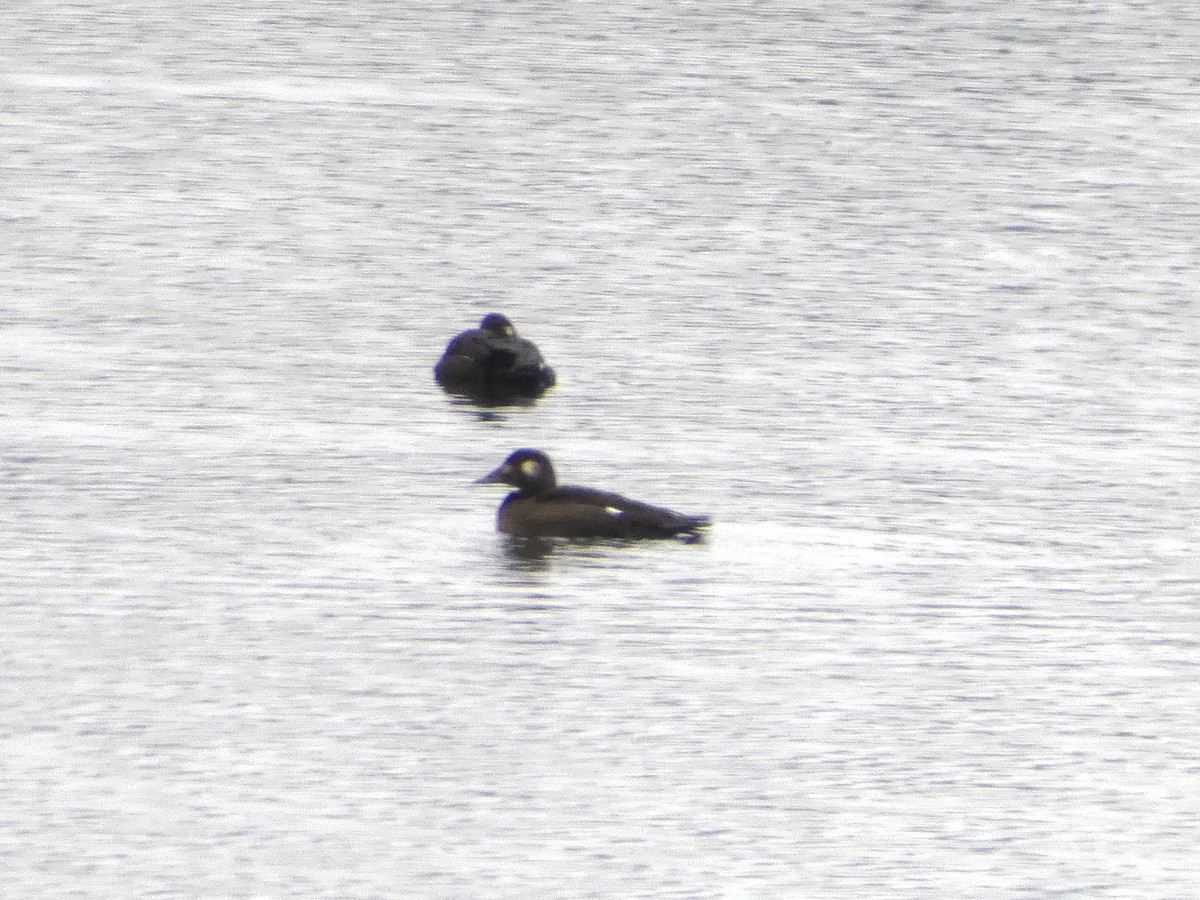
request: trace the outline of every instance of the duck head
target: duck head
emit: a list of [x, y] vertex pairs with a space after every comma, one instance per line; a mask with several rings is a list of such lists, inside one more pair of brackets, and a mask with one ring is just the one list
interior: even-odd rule
[[482, 319], [480, 328], [491, 335], [498, 337], [506, 337], [515, 336], [516, 333], [515, 328], [507, 317], [502, 314], [496, 313], [489, 313]]
[[501, 483], [510, 485], [521, 491], [532, 494], [547, 493], [556, 487], [556, 477], [549, 457], [543, 452], [532, 449], [521, 449], [514, 452], [494, 471], [474, 482], [480, 484]]

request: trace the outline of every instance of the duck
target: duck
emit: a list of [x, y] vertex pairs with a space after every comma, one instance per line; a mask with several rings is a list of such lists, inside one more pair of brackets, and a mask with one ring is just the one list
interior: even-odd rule
[[555, 371], [548, 366], [534, 343], [519, 336], [511, 321], [504, 314], [492, 312], [483, 317], [479, 327], [462, 332], [451, 340], [434, 370], [436, 380], [445, 390], [481, 399], [514, 397], [536, 399], [556, 383]]
[[698, 530], [711, 525], [710, 517], [702, 515], [688, 515], [630, 499], [615, 493], [590, 488], [558, 484], [554, 468], [548, 455], [540, 450], [525, 448], [514, 451], [494, 471], [476, 480], [477, 484], [506, 484], [517, 488], [501, 502], [497, 522], [498, 531], [520, 538], [564, 537], [569, 538], [677, 538], [692, 542], [699, 538]]

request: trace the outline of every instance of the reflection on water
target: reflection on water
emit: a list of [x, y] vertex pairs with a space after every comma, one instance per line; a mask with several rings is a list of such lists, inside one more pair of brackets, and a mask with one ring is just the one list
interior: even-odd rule
[[622, 559], [622, 555], [640, 550], [645, 551], [650, 547], [675, 547], [706, 543], [703, 534], [688, 535], [683, 538], [655, 540], [651, 543], [626, 539], [606, 539], [526, 538], [500, 534], [497, 538], [505, 558], [516, 570], [532, 572], [546, 572], [556, 558], [577, 565], [612, 568]]
[[503, 535], [498, 538], [505, 563], [510, 572], [528, 575], [539, 575], [547, 573], [551, 569], [555, 552], [562, 549], [561, 542], [547, 538], [522, 538]]
[[503, 410], [510, 409], [528, 409], [545, 400], [545, 396], [541, 398], [484, 396], [447, 390], [446, 394], [456, 406], [470, 407], [483, 421], [503, 420]]

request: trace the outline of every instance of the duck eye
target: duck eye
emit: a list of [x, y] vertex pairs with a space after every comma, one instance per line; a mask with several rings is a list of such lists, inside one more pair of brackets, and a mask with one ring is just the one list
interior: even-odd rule
[[524, 461], [520, 465], [520, 470], [525, 476], [533, 478], [539, 476], [541, 468], [540, 463], [535, 460], [529, 459]]

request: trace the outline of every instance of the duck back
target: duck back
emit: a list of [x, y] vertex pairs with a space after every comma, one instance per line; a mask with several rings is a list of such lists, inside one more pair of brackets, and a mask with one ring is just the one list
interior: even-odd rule
[[500, 508], [498, 526], [500, 531], [522, 537], [544, 537], [667, 538], [692, 533], [711, 524], [706, 516], [691, 516], [630, 499], [615, 493], [567, 485], [534, 496], [520, 491], [509, 495]]

